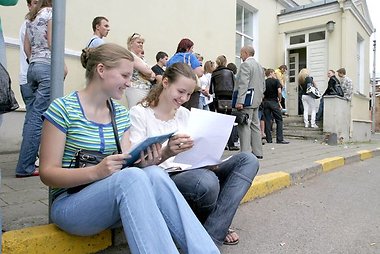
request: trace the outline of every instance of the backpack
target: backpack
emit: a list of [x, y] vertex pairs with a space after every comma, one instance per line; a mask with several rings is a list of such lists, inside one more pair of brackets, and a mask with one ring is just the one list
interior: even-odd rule
[[7, 71], [4, 66], [0, 63], [0, 114], [2, 114], [10, 112], [16, 110], [19, 106], [16, 100], [13, 92], [11, 89], [11, 79], [8, 72]]

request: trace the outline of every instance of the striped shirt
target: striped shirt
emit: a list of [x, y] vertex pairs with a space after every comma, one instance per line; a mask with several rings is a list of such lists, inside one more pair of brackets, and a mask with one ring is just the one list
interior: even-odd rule
[[[43, 114], [43, 118], [47, 120], [61, 131], [66, 134], [66, 140], [62, 162], [62, 167], [66, 168], [69, 167], [72, 160], [79, 149], [97, 151], [107, 155], [111, 154], [117, 150], [112, 125], [112, 123], [103, 124], [94, 122], [87, 119], [85, 115], [81, 104], [77, 92], [73, 92], [64, 97], [56, 99], [52, 102], [47, 111]], [[120, 138], [123, 136], [124, 132], [128, 130], [131, 125], [128, 112], [125, 107], [113, 101], [114, 107], [115, 119], [118, 130], [118, 134]], [[59, 189], [53, 189], [54, 194]]]

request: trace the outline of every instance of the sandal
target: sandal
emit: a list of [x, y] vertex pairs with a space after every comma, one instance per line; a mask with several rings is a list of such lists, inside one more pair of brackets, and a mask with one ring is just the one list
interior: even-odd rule
[[[225, 245], [235, 245], [239, 243], [239, 238], [237, 237], [239, 237], [235, 231], [236, 230], [234, 230], [230, 228], [229, 230], [228, 228], [228, 232], [223, 243]], [[236, 235], [236, 237], [235, 235], [236, 240], [230, 241], [228, 240], [228, 236], [232, 236], [233, 234]]]

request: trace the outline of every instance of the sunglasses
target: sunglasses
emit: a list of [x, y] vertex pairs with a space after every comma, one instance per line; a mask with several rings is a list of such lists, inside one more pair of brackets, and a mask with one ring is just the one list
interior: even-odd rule
[[137, 33], [133, 33], [131, 37], [131, 40], [134, 39], [135, 36], [138, 37], [142, 36], [141, 35]]

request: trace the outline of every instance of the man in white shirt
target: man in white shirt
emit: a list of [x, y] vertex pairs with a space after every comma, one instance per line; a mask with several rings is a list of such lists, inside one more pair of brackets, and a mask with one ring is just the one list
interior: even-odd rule
[[86, 47], [91, 48], [93, 48], [105, 43], [103, 39], [104, 36], [105, 38], [108, 34], [110, 30], [109, 22], [108, 19], [102, 16], [97, 16], [99, 17], [95, 17], [92, 23], [92, 26], [94, 33], [93, 35], [87, 44]]

